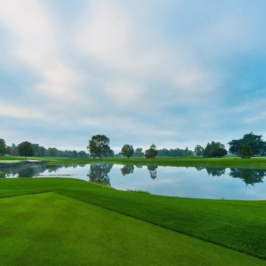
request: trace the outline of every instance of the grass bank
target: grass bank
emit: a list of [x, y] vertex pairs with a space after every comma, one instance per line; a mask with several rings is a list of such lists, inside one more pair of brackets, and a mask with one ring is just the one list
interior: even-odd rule
[[[266, 236], [264, 232], [266, 225], [266, 201], [250, 201], [216, 200], [193, 199], [173, 197], [167, 197], [124, 191], [120, 191], [107, 187], [73, 179], [0, 179], [0, 197], [11, 198], [10, 208], [13, 206], [12, 200], [15, 195], [24, 195], [50, 191], [63, 196], [80, 203], [83, 207], [92, 205], [122, 215], [148, 223], [151, 227], [147, 230], [153, 232], [152, 226], [159, 226], [165, 230], [170, 230], [174, 234], [168, 242], [172, 244], [168, 247], [167, 240], [160, 237], [155, 241], [162, 244], [154, 244], [154, 249], [157, 253], [160, 248], [166, 247], [182, 256], [187, 257], [185, 250], [190, 250], [189, 239], [194, 238], [208, 242], [213, 247], [219, 245], [222, 249], [218, 251], [217, 256], [227, 256], [224, 247], [237, 251], [233, 257], [237, 258], [244, 253], [260, 258], [266, 259]], [[113, 231], [114, 242], [118, 241], [130, 253], [133, 247], [138, 251], [138, 244], [146, 240], [137, 238], [130, 248], [126, 246], [127, 240], [120, 238], [119, 230], [112, 221], [108, 230]], [[190, 257], [194, 264], [190, 261], [186, 264], [176, 263], [180, 265], [200, 265], [196, 249], [201, 253], [208, 254], [210, 248], [199, 243], [193, 244], [195, 249]], [[244, 265], [244, 261], [249, 261], [246, 265], [266, 265], [266, 261], [258, 260], [253, 261], [245, 260], [228, 264], [224, 262], [220, 265]], [[15, 209], [13, 213], [11, 208], [10, 218], [5, 218], [5, 224], [11, 226], [15, 231], [21, 226], [13, 227], [12, 219], [17, 220], [20, 215]], [[32, 217], [39, 216], [33, 210], [25, 212], [23, 204], [20, 204], [21, 214], [25, 217]], [[213, 260], [205, 261], [202, 265], [217, 265], [219, 259], [215, 255]], [[179, 237], [180, 233], [189, 237], [177, 244], [173, 244], [174, 239]], [[68, 212], [79, 215], [79, 210], [72, 207], [64, 207]], [[94, 217], [93, 213], [82, 217], [86, 221]], [[137, 230], [132, 229], [128, 234], [134, 239], [134, 233], [138, 234]], [[48, 223], [46, 233], [55, 225]], [[153, 241], [148, 237], [146, 243], [151, 246]], [[42, 200], [44, 205], [50, 205], [51, 201]], [[38, 203], [33, 209], [43, 209]], [[55, 209], [57, 213], [61, 208], [59, 203]], [[0, 239], [1, 247], [7, 244]], [[109, 219], [107, 214], [101, 219]], [[64, 230], [67, 238], [67, 225]], [[54, 232], [57, 237], [62, 234]], [[164, 265], [175, 265], [170, 262]], [[114, 251], [116, 245], [115, 243], [112, 249]], [[127, 223], [123, 222], [125, 228]], [[157, 265], [150, 262], [150, 265]], [[110, 234], [107, 231], [103, 233]], [[127, 263], [123, 265], [132, 265]]]
[[58, 194], [52, 192], [0, 199], [0, 206], [2, 212], [0, 220], [1, 229], [0, 234], [0, 257], [2, 265], [67, 265], [141, 265], [145, 266], [156, 265], [178, 265], [182, 266], [205, 265], [215, 265], [220, 266], [227, 265], [252, 266], [266, 265], [265, 261], [209, 243], [204, 242], [194, 238], [136, 219]]

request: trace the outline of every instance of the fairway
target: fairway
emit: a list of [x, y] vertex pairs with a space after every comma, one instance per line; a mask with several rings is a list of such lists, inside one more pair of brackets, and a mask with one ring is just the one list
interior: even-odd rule
[[266, 265], [266, 261], [206, 242], [142, 221], [87, 203], [50, 192], [38, 194], [4, 198], [0, 199], [0, 207], [1, 211], [0, 222], [1, 227], [0, 236], [0, 257], [1, 265], [191, 265]]

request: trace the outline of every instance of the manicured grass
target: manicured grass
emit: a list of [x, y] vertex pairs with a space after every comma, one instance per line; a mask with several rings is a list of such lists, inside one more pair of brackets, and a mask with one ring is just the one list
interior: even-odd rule
[[27, 157], [29, 158], [21, 157], [14, 157], [9, 156], [5, 157], [0, 157], [0, 162], [6, 160], [26, 160], [33, 159], [46, 161], [50, 164], [56, 164], [54, 165], [63, 164], [87, 164], [103, 162], [118, 164], [152, 165], [165, 166], [190, 166], [221, 167], [232, 167], [255, 168], [266, 168], [266, 157], [253, 157], [250, 159], [243, 159], [239, 157], [231, 156], [233, 157], [227, 156], [223, 158], [209, 158], [187, 157], [157, 157], [153, 159], [147, 159], [144, 157], [141, 158], [137, 157], [131, 157], [130, 159], [124, 158], [103, 158], [102, 160], [89, 158], [72, 158], [50, 157]]
[[18, 265], [22, 266], [35, 265], [123, 265], [166, 265], [193, 266], [208, 265], [212, 266], [235, 265], [247, 266], [266, 265], [265, 261], [209, 243], [148, 223], [93, 205], [54, 193], [43, 193], [41, 194], [4, 198], [0, 199], [1, 214], [0, 219], [0, 257], [1, 265]]
[[224, 200], [215, 200], [193, 199], [173, 197], [166, 197], [126, 191], [120, 191], [107, 187], [73, 179], [0, 179], [0, 197], [13, 196], [17, 194], [25, 194], [49, 191], [53, 191], [78, 200], [101, 207], [166, 228], [191, 236], [255, 256], [266, 259], [266, 235], [263, 233], [266, 226], [266, 201], [246, 201]]
[[262, 167], [266, 168], [266, 157], [254, 157], [250, 159], [243, 159], [239, 157], [210, 158], [186, 157], [157, 157], [153, 159], [140, 158], [134, 157], [129, 158], [131, 159], [123, 158], [104, 158], [102, 161], [119, 164], [126, 164], [147, 165], [170, 166], [191, 166], [191, 167], [195, 166], [216, 167], [238, 167], [251, 168]]

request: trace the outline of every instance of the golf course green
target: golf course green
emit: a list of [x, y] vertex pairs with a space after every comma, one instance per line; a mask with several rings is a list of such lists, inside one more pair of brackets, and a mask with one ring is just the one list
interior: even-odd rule
[[112, 157], [99, 159], [99, 158], [94, 159], [89, 157], [85, 158], [73, 158], [51, 157], [26, 157], [28, 158], [17, 156], [6, 156], [1, 158], [0, 163], [7, 161], [9, 162], [16, 161], [16, 162], [26, 160], [38, 160], [45, 161], [50, 165], [83, 164], [87, 164], [103, 162], [117, 164], [124, 164], [146, 165], [169, 166], [176, 166], [195, 167], [199, 166], [206, 167], [232, 167], [255, 168], [266, 168], [266, 156], [253, 157], [249, 159], [243, 159], [239, 157], [235, 156], [226, 156], [222, 158], [214, 158], [190, 157], [156, 157], [152, 159], [148, 159], [144, 157], [136, 157], [126, 158]]
[[41, 178], [37, 179], [21, 179], [0, 179], [0, 207], [1, 211], [0, 222], [1, 227], [0, 236], [0, 260], [2, 265], [266, 265], [266, 237], [263, 232], [266, 225], [266, 201], [246, 201], [208, 200], [158, 196], [126, 191], [119, 191], [111, 188], [74, 179]]

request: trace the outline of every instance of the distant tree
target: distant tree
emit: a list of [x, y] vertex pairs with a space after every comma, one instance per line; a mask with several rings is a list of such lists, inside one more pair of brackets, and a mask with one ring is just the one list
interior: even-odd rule
[[204, 148], [202, 146], [198, 145], [197, 145], [194, 150], [195, 152], [198, 157], [203, 156]]
[[0, 155], [4, 156], [4, 155], [6, 152], [6, 144], [4, 139], [0, 139]]
[[150, 147], [150, 149], [148, 149], [145, 153], [145, 157], [148, 158], [155, 158], [157, 155], [156, 145], [152, 144]]
[[11, 155], [12, 155], [12, 147], [8, 146], [6, 146], [6, 154]]
[[23, 142], [18, 145], [18, 151], [20, 156], [24, 156], [26, 157], [35, 155], [34, 154], [34, 150], [31, 143], [27, 141]]
[[170, 157], [189, 156], [193, 156], [193, 152], [192, 151], [187, 149], [186, 147], [186, 149], [182, 149], [178, 148], [172, 149], [169, 150], [164, 148], [165, 149], [157, 150], [157, 155], [159, 156]]
[[18, 155], [18, 149], [16, 145], [14, 144], [12, 144], [11, 149], [12, 147], [11, 155], [16, 156]]
[[219, 143], [221, 142], [216, 142], [212, 141], [211, 146], [210, 152], [210, 156], [208, 157], [222, 157], [226, 155], [227, 153], [226, 149], [225, 148], [224, 144]]
[[252, 132], [248, 134], [243, 135], [241, 148], [242, 150], [242, 144], [243, 146], [245, 142], [249, 143], [252, 153], [252, 155], [261, 155], [263, 153], [265, 145], [264, 141], [262, 139], [262, 135], [256, 135]]
[[98, 157], [101, 159], [102, 157], [110, 147], [109, 146], [109, 138], [108, 138], [104, 135], [94, 135], [90, 141], [89, 142], [89, 146], [87, 147], [89, 150], [91, 155], [92, 154], [96, 156], [94, 157]]
[[229, 146], [229, 151], [231, 154], [238, 155], [240, 154], [242, 144], [242, 140], [240, 139], [238, 140], [233, 140], [228, 143], [230, 147]]
[[111, 149], [109, 149], [108, 153], [108, 157], [114, 157], [115, 155], [114, 151]]
[[72, 150], [71, 155], [72, 158], [77, 158], [78, 156], [78, 152], [74, 150]]
[[122, 154], [128, 158], [129, 158], [133, 155], [134, 151], [134, 149], [132, 145], [126, 144], [122, 147], [121, 151], [121, 155]]
[[240, 153], [241, 158], [246, 159], [248, 159], [252, 157], [252, 151], [249, 143], [247, 142], [245, 142], [242, 146]]
[[207, 143], [207, 144], [203, 152], [203, 156], [206, 157], [210, 157], [211, 146], [210, 143]]
[[40, 153], [39, 148], [39, 144], [32, 144], [32, 147], [34, 151], [34, 156], [41, 156]]
[[102, 157], [114, 157], [114, 152], [109, 146], [105, 146], [107, 147], [103, 150]]
[[226, 155], [227, 154], [227, 150], [223, 147], [225, 146], [219, 142], [216, 142], [212, 141], [210, 145], [210, 143], [207, 144], [205, 150], [204, 148], [203, 156], [206, 157], [222, 157]]
[[242, 138], [237, 140], [233, 140], [228, 143], [230, 147], [229, 148], [230, 153], [237, 155], [240, 155], [240, 153], [244, 144], [245, 143], [249, 143], [252, 152], [252, 156], [256, 155], [260, 155], [264, 154], [266, 146], [264, 141], [263, 140], [261, 135], [256, 135], [252, 132], [248, 134], [245, 134]]
[[55, 148], [51, 148], [51, 156], [53, 157], [57, 157], [58, 153], [57, 149]]
[[79, 151], [78, 154], [79, 159], [80, 158], [84, 158], [87, 157], [87, 153], [84, 151]]
[[140, 157], [142, 157], [144, 155], [143, 150], [143, 148], [136, 148], [135, 152], [135, 156]]

